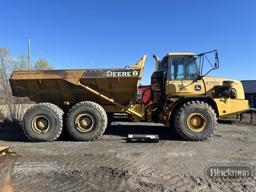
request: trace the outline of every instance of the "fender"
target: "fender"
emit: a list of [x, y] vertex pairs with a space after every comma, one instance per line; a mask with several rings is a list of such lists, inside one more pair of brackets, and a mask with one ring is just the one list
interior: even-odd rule
[[204, 102], [209, 104], [214, 110], [218, 118], [219, 114], [218, 109], [216, 103], [213, 98], [214, 97], [203, 95], [201, 96], [184, 97], [170, 97], [166, 100], [173, 102], [174, 102], [170, 109], [169, 109], [170, 111], [168, 116], [168, 120], [170, 120], [170, 119], [174, 113], [177, 108], [183, 104], [189, 101], [196, 100], [204, 101]]

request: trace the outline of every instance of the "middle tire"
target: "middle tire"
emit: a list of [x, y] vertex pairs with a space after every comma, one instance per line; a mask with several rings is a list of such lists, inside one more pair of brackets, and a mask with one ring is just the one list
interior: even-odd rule
[[78, 103], [71, 108], [67, 115], [66, 120], [66, 128], [70, 136], [74, 139], [80, 141], [91, 141], [95, 140], [104, 133], [104, 132], [107, 127], [107, 122], [108, 120], [107, 115], [104, 109], [98, 104], [94, 102], [88, 101], [84, 101], [79, 103]]

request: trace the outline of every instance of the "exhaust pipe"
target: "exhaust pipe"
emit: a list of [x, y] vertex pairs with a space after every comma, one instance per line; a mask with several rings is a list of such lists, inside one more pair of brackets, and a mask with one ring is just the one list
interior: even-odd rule
[[160, 70], [160, 62], [159, 57], [154, 54], [153, 53], [153, 57], [155, 61], [156, 66], [155, 64], [155, 71], [156, 71]]

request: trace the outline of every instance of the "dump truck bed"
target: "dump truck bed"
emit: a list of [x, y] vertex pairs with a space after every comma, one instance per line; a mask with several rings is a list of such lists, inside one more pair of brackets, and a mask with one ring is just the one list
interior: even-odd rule
[[92, 93], [79, 86], [80, 83], [91, 88], [123, 105], [128, 105], [131, 101], [135, 103], [138, 83], [142, 76], [146, 56], [144, 56], [138, 63], [130, 67], [109, 69], [88, 69], [66, 70], [44, 70], [14, 71], [11, 76], [10, 81], [13, 95], [19, 97], [27, 97], [31, 100], [37, 103], [42, 102], [49, 102], [61, 106], [68, 103], [72, 105], [81, 101], [93, 101], [98, 103], [109, 110], [111, 110], [111, 103]]

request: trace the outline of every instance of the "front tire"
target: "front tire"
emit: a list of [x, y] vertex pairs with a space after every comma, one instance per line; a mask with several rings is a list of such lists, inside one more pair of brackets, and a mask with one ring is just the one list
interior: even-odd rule
[[104, 109], [98, 104], [94, 102], [88, 101], [85, 101], [78, 103], [70, 109], [70, 110], [67, 115], [66, 122], [66, 127], [68, 132], [73, 139], [80, 141], [90, 141], [95, 140], [104, 133], [106, 128], [107, 128], [107, 122], [108, 120], [107, 115]]
[[26, 111], [26, 112], [23, 117], [22, 127], [25, 134], [31, 141], [54, 141], [58, 139], [62, 131], [63, 123], [62, 117], [63, 113], [63, 111], [57, 106], [53, 104], [49, 103], [41, 103], [34, 105]]
[[213, 135], [215, 130], [217, 126], [217, 120], [215, 112], [211, 106], [205, 102], [196, 100], [197, 101], [190, 101], [184, 104], [178, 109], [174, 115], [174, 127], [177, 132], [180, 136], [186, 140], [196, 141], [205, 140]]

